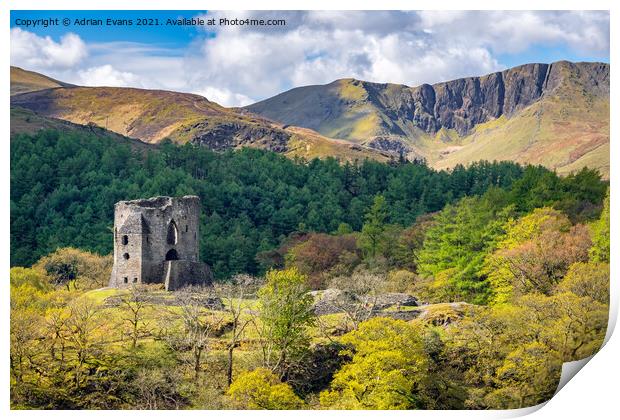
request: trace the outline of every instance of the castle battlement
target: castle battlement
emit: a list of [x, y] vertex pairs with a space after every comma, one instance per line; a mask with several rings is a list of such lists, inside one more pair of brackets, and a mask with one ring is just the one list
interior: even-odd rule
[[167, 290], [173, 290], [190, 285], [204, 285], [212, 283], [212, 275], [208, 266], [199, 260], [199, 221], [201, 210], [200, 200], [198, 196], [168, 197], [160, 196], [155, 198], [121, 201], [115, 204], [114, 229], [114, 264], [110, 281], [110, 287], [128, 287], [135, 284], [164, 283]]

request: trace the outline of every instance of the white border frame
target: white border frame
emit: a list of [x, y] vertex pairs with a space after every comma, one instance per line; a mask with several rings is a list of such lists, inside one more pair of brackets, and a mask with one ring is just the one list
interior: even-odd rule
[[[478, 0], [463, 1], [445, 0], [441, 2], [425, 0], [412, 1], [400, 0], [385, 0], [371, 4], [349, 1], [331, 0], [297, 1], [269, 0], [258, 3], [238, 0], [214, 0], [209, 2], [196, 0], [135, 0], [131, 2], [124, 0], [93, 0], [87, 3], [79, 0], [59, 0], [43, 2], [35, 0], [6, 0], [0, 3], [3, 51], [2, 58], [3, 78], [0, 84], [0, 97], [9, 98], [10, 75], [9, 71], [10, 57], [9, 10], [24, 10], [213, 10], [382, 10], [395, 9], [440, 10], [480, 9], [498, 10], [611, 10], [611, 40], [610, 63], [618, 57], [616, 12], [620, 7], [620, 2], [596, 0], [585, 1], [565, 0], [548, 0], [544, 1], [524, 0], [517, 2]], [[617, 336], [611, 335], [617, 319], [619, 291], [617, 271], [618, 246], [612, 235], [611, 268], [612, 276], [610, 322], [606, 345], [587, 365], [584, 369], [547, 403], [536, 407], [509, 411], [401, 411], [397, 412], [341, 411], [256, 412], [250, 411], [185, 411], [178, 416], [197, 418], [213, 415], [223, 419], [240, 419], [287, 418], [308, 419], [312, 418], [365, 419], [388, 416], [392, 418], [445, 418], [449, 419], [476, 418], [501, 418], [514, 417], [534, 412], [533, 418], [611, 418], [610, 413], [617, 413], [618, 404], [617, 383], [620, 378], [620, 365], [616, 356], [620, 351], [620, 343]], [[9, 280], [9, 196], [10, 180], [9, 143], [9, 100], [1, 101], [0, 116], [3, 122], [2, 155], [3, 175], [1, 185], [3, 223], [0, 242], [4, 257], [2, 267], [5, 277], [1, 283], [2, 337], [0, 371], [5, 382], [1, 389], [0, 408], [13, 418], [28, 418], [43, 415], [35, 411], [9, 411]], [[611, 67], [611, 144], [610, 181], [612, 185], [611, 204], [611, 227], [613, 235], [617, 232], [620, 212], [620, 203], [616, 193], [616, 170], [620, 149], [617, 127], [618, 117], [612, 112], [618, 109], [615, 72]], [[52, 411], [44, 414], [50, 418], [64, 419], [68, 417], [91, 418], [107, 418], [111, 415], [136, 418], [164, 419], [176, 414], [163, 411], [142, 412], [130, 411], [117, 412], [95, 411], [70, 412], [66, 411]]]

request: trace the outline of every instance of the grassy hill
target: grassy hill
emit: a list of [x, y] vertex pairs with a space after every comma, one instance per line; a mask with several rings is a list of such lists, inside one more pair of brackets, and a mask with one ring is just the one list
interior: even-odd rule
[[141, 141], [124, 136], [95, 125], [82, 125], [59, 119], [46, 117], [41, 116], [30, 110], [17, 107], [11, 107], [10, 112], [10, 130], [11, 136], [21, 133], [30, 134], [32, 135], [43, 130], [54, 130], [64, 132], [74, 132], [96, 136], [100, 138], [109, 138], [119, 142], [129, 144], [133, 148], [139, 150], [145, 150], [152, 149], [156, 146]]
[[472, 133], [454, 142], [454, 146], [447, 145], [435, 148], [427, 147], [429, 162], [436, 168], [450, 168], [459, 163], [466, 164], [483, 159], [494, 160], [511, 160], [522, 163], [540, 164], [564, 174], [586, 167], [598, 169], [605, 178], [609, 178], [609, 101], [600, 99], [594, 100], [585, 107], [581, 97], [576, 93], [577, 101], [562, 101], [557, 98], [551, 98], [535, 103], [511, 118], [502, 118], [477, 126]]
[[251, 111], [280, 122], [310, 128], [326, 136], [345, 139], [379, 149], [423, 157], [434, 167], [445, 168], [482, 159], [512, 160], [523, 163], [542, 164], [561, 173], [567, 173], [585, 166], [598, 169], [607, 177], [609, 172], [609, 65], [602, 63], [579, 63], [559, 62], [551, 64], [528, 64], [485, 76], [467, 78], [431, 85], [409, 87], [404, 85], [372, 83], [353, 79], [341, 79], [328, 84], [296, 88], [247, 107]]
[[46, 89], [71, 86], [70, 84], [64, 83], [51, 78], [42, 74], [30, 71], [27, 71], [18, 67], [11, 66], [10, 70], [11, 86], [10, 93], [11, 91], [11, 97], [13, 95]]
[[[146, 143], [156, 144], [167, 138], [179, 144], [190, 142], [203, 145], [214, 150], [224, 150], [242, 147], [254, 147], [306, 158], [337, 156], [344, 160], [361, 160], [367, 158], [383, 161], [390, 159], [391, 153], [367, 147], [361, 147], [350, 142], [331, 139], [310, 130], [285, 126], [242, 110], [226, 108], [199, 95], [167, 91], [129, 88], [57, 86], [53, 89], [33, 91], [12, 96], [11, 107], [33, 112], [40, 118], [66, 121], [90, 127], [96, 126], [124, 136], [140, 140]], [[12, 134], [28, 128], [22, 122], [12, 125]], [[15, 73], [21, 77], [11, 82], [18, 86], [26, 72], [22, 70]]]

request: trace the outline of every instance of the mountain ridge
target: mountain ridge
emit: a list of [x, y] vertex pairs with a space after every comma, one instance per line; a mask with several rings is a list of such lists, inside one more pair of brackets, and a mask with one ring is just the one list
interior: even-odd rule
[[[338, 79], [326, 85], [311, 85], [294, 88], [244, 108], [250, 111], [283, 123], [303, 126], [320, 131], [320, 126], [297, 119], [287, 118], [293, 111], [289, 107], [289, 113], [283, 119], [273, 102], [280, 102], [291, 106], [290, 96], [301, 91], [307, 98], [313, 89], [320, 88], [331, 89], [336, 86], [346, 84], [353, 86], [344, 86], [345, 92], [340, 95], [342, 99], [361, 99], [365, 94], [361, 91], [355, 92], [357, 86], [364, 90], [367, 98], [381, 101], [385, 108], [393, 113], [408, 113], [411, 120], [425, 132], [434, 134], [442, 128], [454, 129], [461, 135], [467, 134], [474, 126], [505, 114], [509, 116], [516, 111], [531, 104], [545, 93], [559, 87], [561, 67], [570, 66], [579, 70], [584, 67], [589, 67], [602, 74], [601, 81], [608, 85], [603, 91], [609, 95], [609, 64], [594, 62], [573, 63], [566, 61], [550, 63], [530, 63], [476, 77], [466, 77], [438, 83], [413, 86], [401, 84], [369, 82], [352, 78]], [[393, 102], [394, 98], [385, 97], [395, 89], [401, 96], [402, 103]], [[469, 105], [482, 105], [482, 109], [474, 110], [473, 115], [462, 116], [473, 109]], [[524, 85], [525, 80], [533, 80], [534, 84]], [[458, 89], [466, 94], [458, 96]], [[293, 112], [297, 116], [304, 115], [299, 112]], [[416, 107], [410, 109], [407, 105]]]
[[255, 147], [289, 155], [307, 158], [325, 157], [324, 151], [343, 160], [370, 159], [386, 161], [392, 158], [390, 153], [343, 141], [337, 141], [305, 129], [295, 129], [278, 124], [259, 116], [224, 107], [199, 95], [171, 91], [116, 87], [86, 87], [69, 85], [47, 87], [11, 96], [11, 107], [29, 110], [44, 118], [59, 119], [86, 126], [98, 126], [127, 137], [138, 139], [146, 143], [156, 144], [167, 138], [181, 144], [189, 142], [205, 146], [217, 151], [241, 147]]
[[598, 170], [607, 178], [609, 171], [609, 64], [558, 62], [552, 63], [530, 63], [478, 77], [470, 77], [412, 87], [400, 84], [368, 82], [350, 78], [336, 80], [328, 84], [297, 87], [246, 107], [226, 108], [199, 95], [160, 90], [106, 87], [86, 87], [64, 84], [40, 74], [19, 69], [16, 85], [25, 79], [32, 81], [28, 92], [11, 95], [11, 106], [32, 110], [44, 117], [59, 119], [83, 125], [98, 125], [122, 135], [155, 144], [167, 137], [178, 143], [190, 142], [218, 150], [242, 147], [256, 147], [288, 155], [308, 158], [333, 156], [350, 161], [367, 158], [386, 161], [402, 156], [412, 159], [424, 158], [431, 167], [443, 169], [480, 160], [510, 160], [522, 163], [540, 164], [564, 174], [588, 166]]
[[[282, 123], [310, 128], [326, 136], [345, 139], [379, 149], [415, 157], [424, 157], [433, 167], [444, 168], [481, 159], [514, 160], [523, 163], [542, 164], [565, 174], [579, 166], [576, 161], [587, 161], [607, 177], [610, 159], [598, 150], [596, 160], [586, 154], [609, 142], [609, 64], [601, 63], [559, 61], [551, 64], [531, 63], [478, 77], [461, 78], [432, 85], [424, 84], [414, 87], [398, 84], [367, 82], [349, 78], [337, 80], [328, 84], [298, 87], [246, 107], [249, 111]], [[523, 125], [511, 129], [520, 132], [517, 140], [503, 125], [514, 126], [515, 117], [522, 120]], [[540, 130], [524, 119], [523, 114], [539, 120]], [[474, 139], [487, 145], [485, 149], [471, 146]], [[495, 140], [490, 143], [482, 133], [482, 127]], [[564, 128], [569, 124], [575, 130], [571, 136]], [[503, 148], [511, 149], [511, 153], [496, 153]], [[560, 136], [554, 141], [552, 137], [556, 131]], [[526, 134], [523, 127], [532, 127]], [[563, 143], [570, 147], [563, 151]], [[595, 132], [590, 129], [597, 125]], [[471, 149], [476, 149], [475, 157]]]

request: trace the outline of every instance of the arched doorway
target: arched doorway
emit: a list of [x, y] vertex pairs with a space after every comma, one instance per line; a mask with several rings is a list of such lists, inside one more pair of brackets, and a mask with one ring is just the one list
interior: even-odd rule
[[170, 249], [166, 254], [165, 259], [166, 261], [177, 260], [178, 260], [178, 255], [175, 249]]
[[174, 220], [171, 220], [168, 227], [167, 236], [167, 244], [172, 245], [176, 245], [178, 241], [178, 229], [176, 224]]

